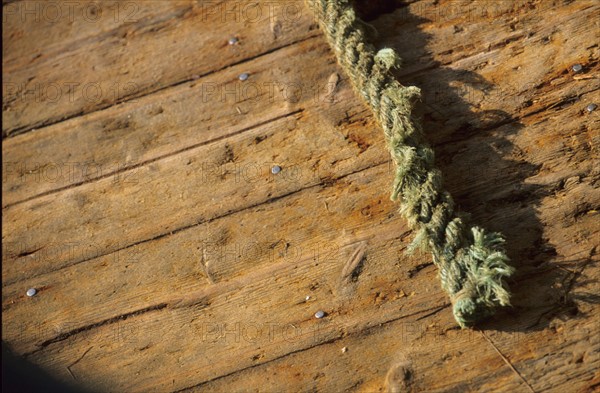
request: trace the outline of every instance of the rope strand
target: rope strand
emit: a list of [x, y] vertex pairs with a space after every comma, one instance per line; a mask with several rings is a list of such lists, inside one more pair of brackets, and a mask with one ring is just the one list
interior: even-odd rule
[[430, 252], [438, 269], [442, 287], [448, 294], [453, 304], [453, 313], [458, 324], [464, 328], [494, 313], [496, 307], [509, 305], [510, 295], [503, 280], [513, 274], [514, 269], [507, 264], [508, 260], [503, 248], [504, 240], [500, 234], [487, 232], [481, 228], [469, 225], [464, 215], [455, 211], [452, 196], [443, 188], [441, 174], [434, 164], [434, 152], [425, 139], [420, 122], [412, 116], [412, 109], [421, 96], [420, 89], [414, 86], [403, 87], [392, 75], [390, 69], [399, 67], [401, 60], [393, 49], [385, 48], [378, 51], [365, 40], [364, 22], [360, 21], [348, 0], [306, 0], [316, 17], [341, 66], [349, 77], [354, 88], [366, 101], [383, 129], [390, 153], [396, 167], [391, 199], [401, 203], [400, 211], [416, 234], [410, 249], [419, 247]]

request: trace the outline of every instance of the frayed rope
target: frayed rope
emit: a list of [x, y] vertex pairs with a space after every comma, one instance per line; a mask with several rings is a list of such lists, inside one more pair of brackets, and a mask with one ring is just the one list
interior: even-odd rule
[[413, 86], [404, 87], [391, 76], [390, 69], [400, 67], [401, 60], [394, 50], [387, 48], [376, 51], [365, 39], [364, 23], [357, 18], [351, 4], [346, 0], [306, 0], [316, 17], [341, 66], [349, 77], [355, 89], [366, 100], [383, 129], [396, 170], [391, 199], [401, 202], [401, 213], [416, 232], [416, 236], [410, 248], [419, 247], [430, 252], [438, 269], [442, 287], [450, 296], [456, 321], [464, 328], [494, 313], [496, 307], [510, 305], [510, 295], [503, 280], [513, 274], [514, 269], [507, 264], [508, 260], [503, 248], [504, 240], [500, 234], [487, 232], [483, 229], [467, 224], [465, 216], [455, 211], [452, 197], [442, 186], [441, 172], [434, 166], [434, 152], [425, 140], [420, 122], [412, 116], [413, 105], [421, 98], [420, 89]]

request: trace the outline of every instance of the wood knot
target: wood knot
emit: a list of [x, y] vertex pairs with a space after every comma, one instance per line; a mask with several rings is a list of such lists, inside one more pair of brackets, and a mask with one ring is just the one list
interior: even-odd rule
[[411, 364], [408, 360], [404, 359], [395, 363], [390, 368], [386, 376], [386, 389], [388, 393], [397, 393], [412, 392], [413, 373]]

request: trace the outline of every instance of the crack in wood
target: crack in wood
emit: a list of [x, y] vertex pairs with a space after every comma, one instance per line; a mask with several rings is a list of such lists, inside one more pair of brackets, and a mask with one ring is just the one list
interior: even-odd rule
[[429, 317], [434, 315], [447, 308], [451, 306], [451, 305], [449, 302], [438, 307], [431, 312], [420, 317], [416, 319], [418, 321]]
[[155, 305], [131, 312], [112, 317], [96, 323], [83, 326], [58, 335], [39, 344], [38, 345], [39, 348], [33, 351], [22, 354], [24, 358], [26, 358], [42, 350], [51, 344], [63, 341], [82, 332], [86, 332], [99, 327], [112, 324], [118, 322], [123, 321], [129, 318], [150, 312], [161, 310], [167, 307], [168, 303], [162, 303]]
[[81, 361], [85, 356], [93, 347], [94, 346], [91, 346], [75, 361], [68, 366], [66, 368], [74, 380], [78, 380], [77, 379], [71, 369], [71, 367], [72, 367]]
[[502, 359], [509, 367], [522, 381], [532, 393], [535, 393], [535, 391], [532, 387], [522, 375], [502, 353], [496, 346], [491, 339], [487, 337], [484, 332], [480, 330], [480, 332], [485, 339], [494, 349]]
[[360, 242], [351, 256], [347, 261], [343, 268], [341, 275], [341, 279], [346, 282], [356, 281], [362, 270], [362, 266], [364, 261], [365, 254], [367, 249], [367, 242]]

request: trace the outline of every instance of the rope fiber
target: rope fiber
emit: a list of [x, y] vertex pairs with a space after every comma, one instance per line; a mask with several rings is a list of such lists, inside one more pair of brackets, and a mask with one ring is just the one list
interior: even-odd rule
[[327, 40], [356, 91], [365, 99], [384, 131], [385, 138], [396, 169], [391, 199], [401, 203], [400, 211], [417, 235], [409, 248], [413, 250], [418, 247], [431, 253], [434, 263], [438, 268], [442, 288], [448, 293], [453, 305], [453, 314], [458, 324], [463, 328], [471, 326], [480, 320], [493, 314], [497, 307], [510, 305], [510, 295], [503, 281], [515, 272], [507, 263], [508, 259], [504, 250], [504, 239], [499, 233], [491, 232], [469, 224], [465, 214], [455, 210], [452, 196], [443, 188], [441, 174], [434, 164], [434, 152], [425, 139], [420, 122], [412, 114], [413, 107], [421, 96], [420, 89], [414, 86], [403, 87], [393, 76], [389, 70], [399, 67], [401, 60], [393, 49], [385, 48], [378, 51], [366, 41], [365, 23], [358, 19], [350, 2], [346, 0], [305, 0], [314, 13]]

